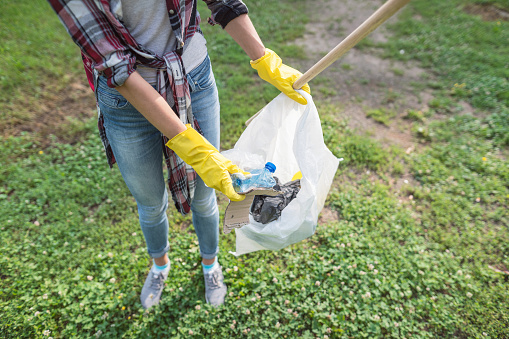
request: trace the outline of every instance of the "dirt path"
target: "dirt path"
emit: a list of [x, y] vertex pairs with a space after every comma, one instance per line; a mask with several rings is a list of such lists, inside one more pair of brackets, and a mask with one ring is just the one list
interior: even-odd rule
[[[347, 118], [350, 127], [361, 132], [368, 132], [377, 139], [386, 144], [395, 144], [407, 149], [416, 147], [416, 142], [412, 137], [410, 131], [410, 123], [402, 118], [409, 109], [427, 110], [426, 104], [432, 97], [429, 91], [417, 93], [410, 84], [421, 81], [425, 71], [414, 65], [380, 58], [373, 48], [354, 48], [319, 76], [326, 85], [318, 85], [318, 91], [314, 90], [315, 104], [325, 100], [338, 108], [338, 115]], [[308, 49], [309, 60], [300, 63], [302, 72], [306, 70], [333, 48], [383, 4], [382, 0], [371, 0], [360, 2], [352, 0], [316, 0], [309, 11], [313, 13], [306, 27], [306, 34], [295, 43]], [[367, 110], [382, 108], [395, 114], [388, 126], [384, 125], [366, 117]], [[397, 18], [393, 17], [367, 37], [374, 42], [383, 42], [391, 38], [386, 27]], [[311, 87], [317, 89], [313, 80]]]

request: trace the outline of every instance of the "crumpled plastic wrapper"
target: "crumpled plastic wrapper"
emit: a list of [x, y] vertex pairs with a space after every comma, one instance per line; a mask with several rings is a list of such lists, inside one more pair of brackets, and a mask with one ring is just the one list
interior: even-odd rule
[[255, 221], [263, 224], [267, 224], [279, 218], [283, 209], [296, 197], [301, 188], [300, 179], [294, 180], [282, 185], [277, 177], [273, 177], [276, 179], [276, 184], [273, 189], [284, 193], [276, 196], [256, 195], [251, 206], [250, 213], [253, 217]]

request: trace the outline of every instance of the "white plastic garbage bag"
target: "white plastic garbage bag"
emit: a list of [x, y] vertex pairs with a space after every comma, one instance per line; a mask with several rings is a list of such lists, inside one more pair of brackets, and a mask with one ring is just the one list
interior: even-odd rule
[[303, 91], [298, 91], [307, 99], [308, 105], [301, 105], [282, 94], [271, 101], [249, 125], [232, 149], [222, 153], [243, 169], [262, 168], [266, 162], [273, 162], [277, 168], [274, 174], [283, 183], [289, 182], [298, 171], [302, 172], [301, 189], [296, 198], [283, 210], [280, 218], [267, 224], [258, 223], [250, 216], [250, 223], [236, 230], [236, 251], [231, 254], [239, 255], [263, 249], [278, 250], [311, 236], [315, 231], [319, 213], [322, 209], [338, 166], [339, 161], [329, 150], [324, 143], [319, 116], [311, 96]]

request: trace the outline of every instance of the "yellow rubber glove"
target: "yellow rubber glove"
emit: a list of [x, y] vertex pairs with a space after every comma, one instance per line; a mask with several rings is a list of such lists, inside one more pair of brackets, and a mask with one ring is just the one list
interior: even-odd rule
[[[278, 89], [292, 99], [299, 103], [304, 105], [307, 104], [307, 100], [293, 89], [292, 84], [303, 74], [298, 71], [282, 63], [282, 59], [273, 51], [267, 48], [264, 56], [254, 61], [251, 61], [251, 66], [258, 71], [259, 76], [264, 80], [275, 86]], [[308, 84], [305, 84], [301, 89], [310, 94], [310, 88]]]
[[249, 173], [243, 171], [229, 160], [219, 153], [220, 152], [201, 135], [188, 124], [186, 124], [187, 129], [169, 140], [166, 145], [176, 153], [181, 159], [192, 167], [202, 179], [208, 187], [216, 189], [220, 191], [233, 201], [242, 201], [246, 196], [237, 194], [232, 185], [230, 174], [239, 172], [245, 175], [249, 175]]

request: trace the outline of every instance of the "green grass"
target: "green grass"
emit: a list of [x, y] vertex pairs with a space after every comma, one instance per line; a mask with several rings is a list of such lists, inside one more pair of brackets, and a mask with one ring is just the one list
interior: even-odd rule
[[382, 108], [378, 108], [380, 109], [373, 109], [367, 110], [366, 115], [367, 117], [371, 118], [376, 121], [387, 126], [388, 126], [390, 121], [396, 114], [395, 112], [388, 109]]
[[[503, 98], [504, 68], [496, 54], [508, 48], [487, 37], [470, 46], [472, 35], [493, 31], [494, 23], [481, 21], [458, 11], [461, 3], [415, 0], [394, 28], [397, 36], [380, 50], [389, 58], [414, 58], [437, 72], [433, 81], [422, 80], [438, 100], [430, 112], [407, 111], [416, 140], [424, 141], [408, 154], [400, 147], [387, 147], [373, 137], [349, 128], [341, 108], [316, 98], [326, 143], [335, 155], [343, 158], [325, 206], [339, 218], [319, 225], [315, 236], [278, 252], [256, 252], [237, 258], [226, 253], [235, 247], [234, 234], [221, 235], [221, 261], [230, 293], [224, 306], [215, 309], [205, 304], [199, 253], [190, 218], [169, 210], [172, 270], [160, 305], [146, 312], [140, 307], [139, 294], [150, 264], [137, 218], [136, 205], [117, 170], [108, 171], [93, 120], [75, 128], [77, 134], [87, 133], [74, 144], [57, 143], [51, 135], [44, 145], [29, 132], [0, 140], [0, 336], [26, 338], [43, 337], [46, 330], [54, 338], [82, 337], [129, 338], [162, 337], [224, 338], [245, 336], [250, 338], [315, 337], [420, 338], [509, 337], [509, 308], [507, 275], [495, 271], [509, 268], [509, 162], [509, 114]], [[242, 50], [218, 27], [204, 26], [222, 104], [222, 148], [230, 148], [243, 130], [243, 122], [279, 93], [257, 78]], [[250, 3], [251, 17], [265, 42], [288, 61], [299, 49], [287, 43], [303, 32], [304, 2], [280, 2], [260, 1]], [[62, 64], [55, 66], [55, 72], [69, 71], [61, 65], [73, 65], [76, 57], [70, 39], [62, 34], [62, 50]], [[27, 12], [28, 2], [17, 5], [9, 3], [0, 19], [23, 17], [15, 11]], [[22, 61], [32, 57], [11, 43], [12, 49], [0, 55], [1, 63], [15, 56]], [[477, 110], [474, 117], [457, 110], [459, 100], [468, 100]], [[61, 33], [56, 16], [45, 11], [45, 24]], [[474, 90], [475, 80], [479, 86], [494, 86], [494, 95]], [[400, 96], [388, 91], [385, 104], [394, 104]], [[317, 78], [319, 88], [331, 85], [329, 78]], [[487, 65], [471, 57], [481, 49]], [[9, 29], [15, 31], [25, 23], [14, 20]], [[433, 120], [433, 111], [448, 113], [439, 120]], [[41, 64], [50, 62], [53, 56], [41, 55]], [[46, 71], [33, 68], [34, 75], [44, 76]], [[220, 211], [224, 211], [227, 201], [220, 197]], [[47, 46], [45, 40], [34, 40], [38, 46]], [[33, 4], [34, 14], [45, 7]], [[0, 100], [2, 111], [11, 104]], [[418, 13], [423, 20], [411, 20], [411, 16]], [[460, 46], [466, 57], [450, 46]], [[504, 38], [506, 30], [492, 33]], [[200, 4], [203, 19], [208, 15]], [[11, 94], [21, 90], [13, 85]], [[322, 97], [332, 94], [318, 91]]]
[[342, 65], [341, 63], [341, 68], [344, 70], [352, 70], [353, 68], [353, 66], [349, 64], [345, 63], [343, 63]]
[[331, 88], [325, 87], [321, 87], [317, 90], [324, 96], [333, 96], [337, 94], [337, 91]]
[[507, 0], [475, 0], [474, 2], [478, 4], [486, 4], [493, 5], [497, 7], [502, 9], [509, 10], [509, 1]]
[[[445, 1], [434, 0], [430, 1], [414, 1], [403, 13], [400, 20], [393, 27], [397, 37], [384, 44], [386, 56], [403, 60], [419, 60], [423, 66], [428, 68], [440, 77], [440, 89], [447, 92], [454, 88], [454, 84], [465, 84], [463, 97], [477, 108], [490, 110], [503, 111], [509, 107], [507, 96], [509, 92], [509, 71], [506, 57], [509, 53], [509, 44], [499, 43], [509, 39], [508, 22], [504, 21], [487, 22], [466, 13], [461, 9], [471, 1], [459, 0]], [[424, 20], [414, 20], [415, 15], [421, 16]], [[405, 50], [405, 54], [400, 54], [399, 50]], [[440, 13], [448, 13], [447, 17]]]
[[405, 119], [422, 122], [425, 118], [425, 113], [424, 113], [421, 111], [412, 110], [408, 110], [407, 114], [404, 117]]
[[391, 71], [395, 74], [393, 75], [399, 76], [403, 76], [404, 74], [404, 70], [403, 70], [399, 68], [392, 68]]
[[62, 25], [46, 1], [17, 1], [7, 0], [2, 2], [2, 9], [0, 13], [0, 42], [0, 104], [5, 108], [0, 111], [0, 127], [14, 115], [20, 114], [11, 107], [14, 106], [21, 107], [28, 102], [39, 99], [50, 87], [62, 90], [69, 83], [72, 77], [82, 73], [81, 59], [78, 48], [73, 44], [69, 42], [69, 37]]
[[390, 89], [386, 90], [386, 92], [385, 96], [382, 101], [382, 104], [389, 104], [396, 103], [396, 102], [401, 96], [401, 94], [397, 92], [394, 92], [391, 87]]

